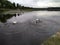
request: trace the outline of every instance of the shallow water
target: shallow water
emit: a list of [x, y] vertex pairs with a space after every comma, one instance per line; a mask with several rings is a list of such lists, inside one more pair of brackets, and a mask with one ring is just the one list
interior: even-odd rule
[[[60, 11], [32, 11], [34, 12], [25, 13], [21, 15], [11, 15], [13, 16], [8, 15], [4, 16], [5, 15], [1, 16], [0, 17], [0, 45], [41, 45], [42, 42], [43, 44], [43, 40], [44, 41], [50, 37], [52, 35], [59, 31], [60, 31], [59, 28], [60, 30]], [[36, 19], [40, 19], [42, 21], [36, 24], [35, 21]], [[13, 23], [16, 22], [16, 24]], [[4, 20], [5, 20], [5, 21], [4, 22]]]

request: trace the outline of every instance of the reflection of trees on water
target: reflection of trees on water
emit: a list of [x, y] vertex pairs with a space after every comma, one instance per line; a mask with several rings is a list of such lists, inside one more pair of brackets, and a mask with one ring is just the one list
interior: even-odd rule
[[[14, 15], [16, 18], [17, 15], [15, 14], [5, 14], [7, 15], [3, 14], [0, 14], [0, 22], [5, 23], [7, 20], [8, 19], [12, 18]], [[18, 15], [19, 16], [19, 13]]]

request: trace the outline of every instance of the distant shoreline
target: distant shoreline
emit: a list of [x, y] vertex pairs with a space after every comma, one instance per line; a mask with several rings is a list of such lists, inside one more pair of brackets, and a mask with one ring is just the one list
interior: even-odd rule
[[38, 8], [26, 9], [3, 9], [5, 8], [0, 9], [0, 15], [1, 13], [6, 14], [12, 14], [19, 13], [20, 14], [21, 13], [34, 11], [60, 11], [60, 7], [51, 7], [47, 8]]

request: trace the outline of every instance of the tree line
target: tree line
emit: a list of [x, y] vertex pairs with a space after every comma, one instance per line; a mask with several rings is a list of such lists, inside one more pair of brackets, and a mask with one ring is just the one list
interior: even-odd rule
[[17, 4], [14, 3], [16, 2], [11, 3], [10, 1], [6, 0], [0, 0], [0, 8], [4, 8], [11, 9], [21, 8], [21, 5]]
[[10, 1], [6, 0], [0, 0], [0, 8], [12, 9], [30, 9], [28, 8], [33, 9], [31, 7], [27, 7], [21, 6], [21, 5], [17, 3], [17, 5], [15, 2], [11, 3]]

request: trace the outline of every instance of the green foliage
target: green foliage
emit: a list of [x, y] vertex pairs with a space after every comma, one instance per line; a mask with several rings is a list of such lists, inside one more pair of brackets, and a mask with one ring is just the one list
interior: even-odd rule
[[20, 8], [21, 7], [17, 2], [17, 8]]
[[[0, 0], [0, 9], [19, 9], [22, 10], [22, 9], [25, 10], [36, 10], [30, 7], [26, 7], [22, 6], [21, 5], [17, 3], [16, 5], [15, 2], [11, 3], [10, 1], [6, 0]], [[0, 10], [0, 11], [1, 11], [2, 10]]]
[[4, 0], [0, 0], [0, 8], [6, 8], [11, 9], [15, 8], [15, 3], [11, 3], [10, 1]]
[[8, 0], [0, 0], [0, 2], [4, 2]]

